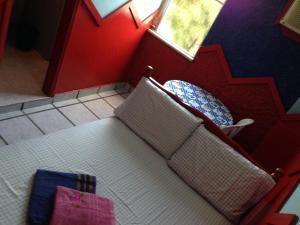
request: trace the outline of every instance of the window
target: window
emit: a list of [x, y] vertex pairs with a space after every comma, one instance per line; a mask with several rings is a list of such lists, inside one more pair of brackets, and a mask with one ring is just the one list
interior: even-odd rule
[[225, 0], [170, 0], [167, 4], [167, 8], [157, 28], [157, 32], [163, 37], [169, 41], [180, 47], [186, 51], [190, 54], [194, 56], [202, 43], [207, 34], [220, 11], [223, 5]]
[[92, 0], [92, 1], [100, 14], [102, 18], [104, 18], [111, 14], [124, 5], [130, 1], [128, 0], [117, 0], [113, 1], [109, 0]]
[[139, 16], [141, 21], [145, 20], [148, 17], [158, 9], [162, 2], [162, 0], [134, 0], [135, 7]]

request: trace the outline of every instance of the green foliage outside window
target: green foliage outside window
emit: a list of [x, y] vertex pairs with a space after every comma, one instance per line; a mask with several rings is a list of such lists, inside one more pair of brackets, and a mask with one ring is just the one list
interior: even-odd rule
[[158, 28], [158, 32], [163, 36], [181, 47], [190, 53], [190, 54], [195, 55], [199, 47], [203, 41], [221, 9], [224, 4], [216, 0], [171, 0], [169, 7]]

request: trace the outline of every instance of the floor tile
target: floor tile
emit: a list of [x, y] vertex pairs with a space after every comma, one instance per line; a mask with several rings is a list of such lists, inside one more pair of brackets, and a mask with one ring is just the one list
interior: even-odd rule
[[90, 95], [97, 94], [100, 87], [92, 87], [94, 88], [90, 88], [79, 90], [79, 92], [77, 98], [85, 97], [86, 96]]
[[82, 124], [84, 123], [93, 121], [99, 119], [94, 115], [82, 104], [75, 104], [77, 105], [73, 105], [60, 108], [59, 110], [67, 117], [76, 125]]
[[8, 144], [14, 143], [19, 141], [36, 137], [42, 135], [42, 133], [27, 117], [24, 116], [2, 121], [0, 123], [0, 135], [5, 139]]
[[78, 91], [69, 91], [71, 92], [66, 92], [58, 94], [57, 93], [54, 97], [54, 101], [53, 99], [54, 102], [64, 101], [76, 98], [78, 94]]
[[99, 92], [99, 95], [102, 97], [106, 97], [115, 95], [119, 94], [114, 90], [108, 90], [110, 91]]
[[116, 83], [115, 86], [114, 90], [115, 89], [121, 89], [125, 87], [126, 87], [127, 83], [125, 82], [119, 82], [121, 83]]
[[125, 93], [125, 94], [120, 95], [125, 99], [131, 94], [129, 93]]
[[49, 104], [51, 104], [53, 100], [53, 98], [48, 97], [46, 98], [37, 100], [26, 102], [23, 104], [23, 109], [25, 109], [37, 107]]
[[73, 126], [58, 110], [54, 109], [45, 111], [37, 113], [35, 113], [28, 116], [32, 119], [32, 120], [43, 132], [48, 134], [49, 133], [64, 129], [69, 128]]
[[117, 84], [115, 89], [117, 93], [121, 94], [126, 93], [128, 93], [130, 90], [131, 86], [127, 83], [121, 83]]
[[96, 100], [83, 103], [90, 109], [90, 110], [100, 118], [103, 118], [110, 117], [114, 116], [114, 109], [107, 103], [102, 99], [100, 99]]
[[14, 111], [12, 112], [0, 114], [0, 120], [8, 119], [11, 118], [23, 115], [23, 112], [21, 111]]
[[55, 102], [52, 104], [56, 107], [60, 107], [76, 104], [80, 102], [76, 99], [70, 99], [68, 100], [56, 102]]
[[1, 136], [0, 137], [0, 147], [7, 145]]
[[114, 95], [116, 96], [106, 97], [105, 100], [106, 101], [112, 106], [115, 108], [116, 108], [126, 100], [121, 96], [119, 95]]
[[129, 92], [129, 88], [126, 87], [124, 88], [114, 90], [119, 94], [124, 94]]
[[103, 92], [113, 90], [115, 89], [116, 85], [117, 84], [114, 83], [110, 84], [102, 85], [99, 90], [99, 92]]
[[[22, 106], [22, 103], [18, 103], [16, 104], [8, 105], [0, 106], [0, 111], [1, 115], [2, 113], [6, 113], [10, 112], [17, 111], [21, 110]], [[1, 96], [0, 98], [0, 103], [1, 101]]]
[[79, 98], [79, 101], [84, 102], [92, 100], [98, 99], [101, 97], [97, 94], [92, 94], [94, 95], [90, 95], [82, 97]]
[[27, 114], [38, 112], [47, 110], [52, 109], [55, 107], [51, 104], [46, 104], [48, 105], [38, 106], [40, 107], [35, 107], [31, 108], [23, 109], [23, 112]]

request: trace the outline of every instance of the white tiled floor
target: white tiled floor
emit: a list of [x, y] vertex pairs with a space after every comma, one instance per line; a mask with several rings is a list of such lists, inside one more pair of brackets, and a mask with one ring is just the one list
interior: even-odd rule
[[56, 107], [60, 107], [76, 104], [80, 102], [76, 99], [70, 99], [70, 100], [55, 102], [52, 104]]
[[22, 116], [20, 117], [14, 118], [2, 121], [1, 120], [0, 127], [1, 135], [5, 141], [9, 144], [20, 141], [20, 140], [33, 138], [42, 135], [42, 133], [26, 116]]
[[100, 99], [96, 100], [83, 103], [92, 111], [92, 112], [100, 118], [104, 118], [113, 116], [114, 115], [113, 110], [114, 112], [114, 108], [113, 108], [107, 103], [102, 99]]
[[124, 98], [120, 95], [116, 95], [112, 96], [105, 98], [105, 102], [106, 100], [112, 107], [117, 108], [124, 100]]
[[23, 112], [27, 114], [43, 111], [52, 109], [55, 107], [51, 104], [47, 104], [47, 105], [40, 106], [26, 109], [22, 110], [25, 111]]
[[63, 129], [69, 128], [73, 126], [58, 110], [54, 109], [45, 111], [37, 113], [36, 113], [29, 115], [29, 116], [36, 125], [45, 133], [49, 133], [57, 131]]
[[82, 97], [79, 98], [79, 101], [84, 102], [94, 100], [99, 98], [99, 95], [97, 94], [94, 94], [90, 95]]
[[4, 138], [0, 137], [0, 147], [7, 145], [6, 144], [3, 139]]
[[88, 110], [83, 104], [77, 104], [73, 105], [60, 108], [60, 110], [65, 116], [71, 120], [73, 124], [78, 125], [85, 123], [94, 121], [98, 119], [95, 115]]
[[0, 114], [0, 120], [7, 119], [23, 115], [22, 111], [15, 111], [11, 112], [2, 114]]
[[128, 94], [119, 95], [114, 91], [106, 91], [106, 95], [115, 94], [112, 96], [102, 98], [100, 94], [92, 94], [92, 95], [79, 98], [80, 102], [76, 99], [68, 100], [63, 102], [44, 105], [38, 107], [25, 109], [22, 111], [17, 111], [0, 115], [0, 146], [20, 141], [21, 140], [28, 139], [53, 132], [63, 129], [104, 118], [114, 116], [113, 110], [124, 101]]
[[98, 94], [102, 97], [106, 97], [111, 96], [118, 94], [115, 90], [111, 90], [107, 91], [101, 92]]

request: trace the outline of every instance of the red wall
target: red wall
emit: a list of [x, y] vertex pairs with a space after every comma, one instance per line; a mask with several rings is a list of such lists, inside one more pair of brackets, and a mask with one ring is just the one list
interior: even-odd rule
[[141, 77], [141, 73], [146, 65], [150, 65], [154, 67], [154, 72], [153, 77], [161, 83], [171, 79], [180, 79], [189, 81], [204, 88], [212, 93], [224, 102], [231, 111], [236, 121], [243, 118], [252, 118], [256, 121], [254, 125], [246, 128], [241, 133], [237, 135], [236, 140], [251, 153], [255, 156], [255, 158], [267, 168], [272, 169], [276, 167], [284, 167], [293, 157], [296, 152], [299, 151], [300, 141], [300, 116], [292, 115], [288, 116], [285, 112], [275, 84], [272, 78], [233, 78], [227, 63], [221, 47], [217, 45], [200, 48], [193, 62], [192, 63], [148, 32], [144, 37], [131, 64], [127, 72], [127, 78], [132, 84], [136, 84]]
[[[91, 87], [114, 82], [118, 82], [123, 80], [123, 73], [136, 49], [144, 33], [149, 26], [149, 23], [139, 23], [138, 29], [129, 10], [131, 2], [124, 6], [111, 15], [104, 19], [100, 18], [100, 22], [99, 26], [95, 23], [95, 19], [83, 1], [79, 1], [78, 5], [76, 6], [73, 20], [71, 24], [71, 30], [67, 39], [63, 55], [57, 70], [53, 69], [48, 71], [48, 81], [45, 88], [47, 94], [52, 95], [59, 93], [84, 88]], [[95, 11], [91, 12], [95, 15]], [[56, 79], [49, 79], [54, 77]]]
[[[64, 39], [57, 43], [66, 43], [61, 46], [57, 45], [55, 51], [62, 51], [62, 54], [54, 54], [52, 61], [57, 63], [49, 68], [45, 89], [49, 95], [61, 92], [90, 87], [113, 82], [128, 80], [134, 85], [138, 82], [145, 65], [152, 65], [155, 69], [154, 78], [163, 83], [169, 79], [181, 79], [189, 81], [203, 87], [219, 98], [228, 106], [236, 120], [248, 117], [255, 119], [255, 124], [241, 132], [236, 139], [266, 167], [270, 169], [281, 166], [285, 166], [299, 149], [300, 131], [300, 116], [287, 116], [282, 105], [277, 89], [272, 78], [232, 78], [230, 71], [222, 50], [219, 46], [205, 47], [201, 48], [192, 63], [149, 33], [144, 34], [150, 24], [142, 24], [138, 21], [139, 28], [138, 30], [129, 10], [129, 3], [104, 20], [100, 19], [99, 27], [97, 24], [99, 18], [94, 18], [82, 0], [77, 0], [75, 10], [70, 13], [67, 18], [63, 18], [64, 24], [71, 20], [70, 29]], [[73, 0], [65, 0], [70, 3], [70, 9], [75, 4]], [[62, 26], [61, 31], [67, 28]]]

